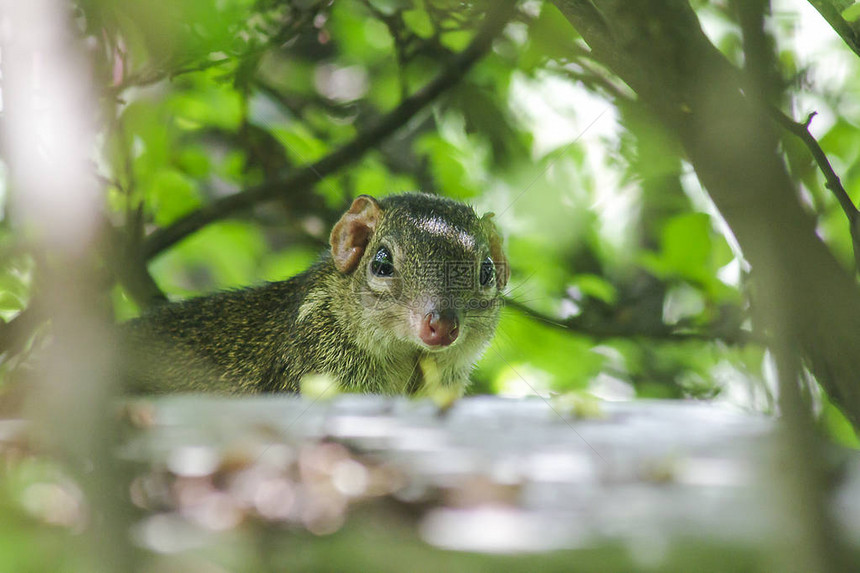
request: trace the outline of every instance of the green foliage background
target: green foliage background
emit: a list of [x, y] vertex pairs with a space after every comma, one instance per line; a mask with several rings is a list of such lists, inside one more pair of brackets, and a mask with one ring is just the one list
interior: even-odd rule
[[[306, 268], [326, 247], [329, 228], [356, 195], [422, 190], [469, 201], [480, 212], [495, 211], [513, 271], [499, 333], [473, 375], [471, 394], [570, 393], [560, 404], [591, 404], [587, 395], [622, 398], [716, 399], [771, 414], [776, 408], [773, 364], [751, 312], [769, 294], [756, 291], [755, 277], [675, 140], [637, 101], [634, 93], [592, 58], [584, 42], [551, 2], [521, 1], [511, 20], [473, 66], [459, 67], [498, 1], [410, 0], [146, 0], [71, 0], [65, 3], [91, 65], [99, 109], [99, 147], [93, 151], [93, 172], [103, 189], [105, 234], [97, 259], [105, 306], [117, 322], [136, 316], [145, 305], [286, 278]], [[768, 21], [780, 61], [781, 107], [799, 121], [817, 111], [811, 127], [855, 205], [860, 198], [860, 70], [857, 57], [825, 23], [819, 28], [830, 38], [827, 50], [813, 53], [801, 41], [802, 18], [819, 18], [802, 0], [775, 1]], [[48, 507], [80, 507], [60, 466], [19, 450], [0, 425], [0, 454], [11, 460], [0, 478], [0, 554], [14, 570], [91, 571], [91, 556], [78, 552], [80, 514], [58, 522]], [[0, 149], [0, 369], [0, 390], [6, 398], [50, 335], [50, 322], [39, 315], [40, 279], [46, 262], [32, 247], [15, 214], [16, 190], [11, 186]], [[847, 270], [855, 267], [852, 240], [845, 218], [805, 144], [787, 132], [781, 135], [779, 152], [789, 166], [804, 208], [815, 217], [818, 233]], [[739, 68], [744, 62], [740, 29], [730, 2], [691, 1], [712, 42]], [[349, 162], [327, 170], [325, 160], [361, 139], [440, 78], [448, 77], [448, 89], [405, 117], [387, 138], [351, 148]], [[246, 192], [267, 186], [278, 191], [248, 208], [224, 209], [194, 233], [180, 232], [178, 241], [158, 242], [191, 218]], [[855, 431], [809, 377], [819, 423], [836, 442], [857, 448]], [[282, 183], [309, 165], [319, 165], [311, 185], [295, 188]], [[856, 27], [856, 4], [835, 0], [810, 2], [848, 9], [843, 14]], [[261, 551], [240, 556], [252, 564]], [[349, 548], [337, 557], [350, 562]]]
[[[378, 195], [418, 189], [448, 195], [497, 213], [514, 273], [498, 337], [475, 373], [472, 393], [514, 393], [588, 391], [619, 396], [723, 398], [768, 412], [774, 407], [762, 349], [749, 322], [750, 299], [745, 264], [673, 141], [636, 102], [630, 91], [593, 62], [565, 18], [549, 3], [527, 1], [474, 68], [380, 145], [362, 150], [351, 165], [321, 176], [309, 191], [284, 188], [276, 199], [230, 213], [146, 261], [155, 283], [171, 300], [288, 277], [304, 269], [326, 245], [327, 229], [356, 194]], [[473, 39], [488, 5], [440, 0], [344, 0], [339, 2], [244, 0], [121, 1], [83, 0], [73, 5], [91, 53], [101, 103], [103, 143], [95, 159], [105, 192], [105, 216], [117, 232], [120, 260], [106, 261], [112, 304], [117, 321], [136, 316], [145, 300], [132, 294], [120, 268], [137, 265], [134, 255], [153, 233], [225, 196], [277, 180], [345, 145], [438, 75]], [[773, 17], [787, 99], [803, 114], [814, 110], [827, 117], [820, 141], [855, 200], [860, 194], [860, 138], [856, 137], [857, 107], [851, 104], [860, 73], [844, 73], [840, 84], [816, 85], [793, 43], [797, 14], [788, 10]], [[804, 146], [786, 135], [783, 149], [823, 237], [849, 268], [853, 263], [848, 227]], [[0, 312], [7, 322], [28, 306], [36, 267], [7, 211], [0, 230], [7, 253], [0, 274]], [[742, 62], [739, 32], [731, 11], [718, 2], [694, 3], [716, 43], [731, 62]], [[5, 355], [3, 371], [17, 367], [27, 348]], [[833, 408], [823, 409], [831, 427], [844, 427]], [[847, 52], [834, 34], [833, 52]], [[845, 63], [857, 72], [856, 58], [848, 56]]]

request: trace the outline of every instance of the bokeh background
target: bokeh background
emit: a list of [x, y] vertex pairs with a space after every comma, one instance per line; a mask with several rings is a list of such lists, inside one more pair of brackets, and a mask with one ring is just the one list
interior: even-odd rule
[[[91, 166], [101, 188], [104, 219], [113, 229], [104, 280], [116, 321], [128, 320], [162, 294], [171, 300], [286, 278], [306, 268], [324, 248], [331, 224], [357, 194], [383, 195], [410, 190], [440, 193], [496, 213], [513, 269], [508, 304], [495, 343], [479, 366], [470, 393], [515, 393], [586, 391], [605, 397], [715, 398], [763, 411], [772, 411], [774, 385], [767, 373], [766, 355], [749, 322], [748, 268], [727, 228], [670, 136], [637, 105], [633, 93], [594, 62], [570, 25], [552, 3], [527, 2], [467, 74], [452, 74], [448, 90], [395, 123], [394, 133], [353, 151], [345, 165], [320, 171], [295, 189], [289, 185], [291, 173], [326, 158], [374, 126], [410, 95], [436, 79], [470, 42], [487, 9], [483, 3], [391, 0], [289, 3], [260, 1], [104, 2], [88, 0], [67, 5], [92, 69], [93, 90], [99, 98], [98, 141]], [[799, 0], [774, 1], [770, 20], [789, 106], [800, 117], [818, 112], [810, 127], [853, 197], [858, 194], [857, 59], [810, 5]], [[8, 323], [31, 303], [38, 267], [14, 214], [15, 190], [2, 187], [4, 260], [0, 272], [0, 313]], [[842, 213], [802, 144], [787, 137], [783, 146], [807, 208], [817, 216], [819, 233], [848, 269], [853, 265], [850, 234]], [[743, 62], [739, 29], [731, 9], [722, 2], [693, 2], [705, 31], [731, 62]], [[214, 202], [258, 186], [269, 186], [267, 200], [224, 210], [191, 233], [165, 242], [159, 233]], [[3, 356], [3, 380], [27, 358], [30, 338]], [[826, 418], [838, 426], [838, 414], [824, 405]], [[138, 278], [147, 269], [154, 283]]]
[[[778, 412], [779, 390], [767, 332], [754, 317], [755, 307], [771, 295], [756, 288], [756, 272], [699, 180], [676, 137], [589, 48], [557, 6], [578, 2], [413, 0], [148, 0], [39, 1], [65, 26], [64, 45], [77, 67], [71, 85], [78, 85], [93, 142], [80, 140], [90, 193], [85, 215], [75, 214], [76, 194], [60, 185], [50, 190], [70, 216], [90, 217], [92, 235], [81, 258], [88, 289], [69, 301], [89, 301], [106, 323], [122, 322], [154, 304], [291, 277], [306, 268], [326, 247], [329, 229], [356, 196], [419, 190], [467, 201], [480, 213], [494, 211], [513, 272], [498, 334], [474, 374], [469, 393], [514, 396], [565, 394], [574, 400], [654, 398], [710, 400], [765, 414]], [[830, 7], [850, 30], [860, 15], [850, 2], [774, 0], [766, 11], [766, 30], [776, 63], [772, 103], [814, 136], [852, 201], [860, 200], [860, 58], [815, 8]], [[28, 203], [28, 190], [14, 176], [16, 143], [34, 134], [35, 147], [50, 149], [61, 127], [47, 115], [30, 130], [8, 129], [0, 155], [0, 393], [3, 412], [18, 413], [25, 386], [60, 321], [48, 311], [67, 286], [56, 272], [67, 252], [52, 249], [50, 226]], [[806, 142], [788, 129], [778, 134], [778, 156], [787, 165], [797, 193], [785, 201], [798, 202], [845, 273], [855, 274], [851, 227]], [[736, 2], [689, 2], [710, 42], [739, 70], [748, 64]], [[857, 448], [855, 430], [807, 371], [803, 383], [813, 405], [814, 423], [837, 443]], [[10, 507], [35, 477], [55, 470], [35, 464], [4, 482]], [[4, 120], [11, 55], [24, 27], [6, 28], [2, 49]], [[20, 522], [0, 520], [0, 552], [31, 534]], [[51, 88], [51, 66], [31, 77], [35, 90]], [[47, 163], [41, 170], [63, 174], [62, 165]]]

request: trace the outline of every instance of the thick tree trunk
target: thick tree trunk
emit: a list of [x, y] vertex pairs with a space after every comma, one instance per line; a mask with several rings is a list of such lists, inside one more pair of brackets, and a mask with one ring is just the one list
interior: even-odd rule
[[653, 112], [678, 137], [699, 178], [737, 238], [752, 268], [755, 312], [772, 329], [778, 324], [787, 338], [801, 353], [818, 381], [856, 427], [860, 427], [860, 300], [854, 280], [817, 236], [814, 219], [799, 204], [796, 188], [775, 148], [775, 128], [763, 110], [741, 92], [739, 72], [728, 63], [703, 33], [695, 13], [685, 0], [553, 0], [593, 50], [594, 56], [627, 83]]

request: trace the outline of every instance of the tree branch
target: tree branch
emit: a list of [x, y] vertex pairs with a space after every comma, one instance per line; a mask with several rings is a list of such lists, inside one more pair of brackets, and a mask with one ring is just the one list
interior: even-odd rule
[[147, 68], [130, 74], [123, 78], [121, 82], [111, 87], [106, 92], [114, 98], [124, 91], [132, 87], [144, 87], [161, 82], [166, 79], [172, 79], [185, 74], [201, 72], [233, 61], [242, 59], [245, 55], [237, 57], [224, 57], [197, 63], [180, 65], [174, 69], [162, 68]]
[[825, 178], [825, 187], [831, 191], [839, 203], [848, 220], [856, 269], [860, 273], [860, 211], [856, 207], [845, 189], [823, 150], [818, 142], [809, 130], [809, 126], [816, 112], [811, 113], [804, 123], [797, 122], [776, 108], [771, 108], [771, 113], [779, 124], [802, 141], [807, 147]]
[[853, 230], [857, 218], [860, 213], [847, 193], [839, 177], [835, 172], [826, 155], [818, 142], [808, 129], [811, 121], [816, 114], [812, 112], [804, 123], [797, 122], [776, 108], [772, 108], [771, 112], [776, 121], [789, 132], [799, 138], [807, 147], [826, 180], [825, 186], [831, 191], [839, 203], [847, 218]]
[[202, 61], [198, 58], [188, 59], [183, 62], [175, 61], [165, 61], [161, 66], [157, 65], [128, 74], [117, 84], [109, 88], [106, 92], [114, 98], [130, 87], [143, 87], [157, 83], [166, 79], [172, 79], [185, 74], [200, 72], [234, 61], [246, 61], [260, 56], [268, 50], [275, 46], [281, 46], [300, 34], [308, 24], [312, 23], [324, 3], [320, 2], [310, 6], [262, 44], [251, 47], [241, 54]]
[[842, 11], [853, 3], [852, 1], [838, 3], [833, 0], [808, 0], [811, 5], [818, 11], [842, 39], [845, 43], [856, 55], [860, 56], [860, 36], [851, 25], [842, 16]]
[[295, 194], [308, 189], [321, 180], [347, 165], [356, 161], [368, 151], [406, 124], [409, 120], [446, 90], [457, 84], [469, 69], [490, 49], [492, 41], [502, 30], [514, 11], [515, 2], [505, 0], [495, 5], [487, 15], [484, 25], [467, 48], [457, 55], [439, 75], [421, 89], [401, 102], [397, 107], [346, 144], [316, 162], [299, 169], [282, 179], [267, 182], [213, 202], [165, 227], [154, 232], [144, 241], [142, 254], [146, 261], [212, 222], [224, 218], [258, 203], [288, 194]]
[[[771, 327], [773, 334], [770, 346], [776, 364], [782, 420], [783, 453], [788, 459], [781, 460], [787, 470], [777, 489], [783, 494], [783, 506], [798, 528], [786, 536], [786, 545], [778, 554], [791, 553], [790, 564], [799, 570], [820, 572], [846, 570], [848, 561], [838, 525], [830, 508], [827, 463], [821, 438], [815, 430], [811, 402], [801, 389], [802, 361], [791, 333], [790, 314], [794, 301], [783, 292], [771, 292], [772, 302], [757, 311]], [[765, 15], [769, 8], [768, 0], [732, 0], [742, 33], [744, 58], [745, 92], [753, 109], [763, 112], [773, 108], [780, 95], [781, 83], [778, 74], [774, 46], [765, 29]], [[778, 138], [774, 135], [760, 137], [761, 143], [770, 145], [769, 153], [777, 154]]]
[[140, 249], [136, 247], [135, 242], [136, 233], [132, 222], [127, 223], [131, 226], [128, 233], [123, 234], [106, 222], [103, 226], [103, 238], [101, 247], [111, 272], [117, 281], [136, 304], [142, 309], [167, 302], [167, 297], [157, 284], [147, 268], [146, 261], [140, 257]]
[[694, 341], [713, 342], [719, 340], [731, 345], [744, 345], [753, 341], [752, 333], [738, 329], [726, 334], [718, 334], [719, 326], [710, 327], [706, 325], [696, 331], [664, 325], [650, 329], [631, 328], [621, 324], [608, 322], [589, 322], [576, 318], [561, 319], [540, 312], [520, 302], [506, 297], [504, 303], [506, 307], [515, 309], [529, 318], [546, 325], [573, 334], [578, 334], [599, 340], [617, 338], [638, 338], [670, 342], [683, 342]]

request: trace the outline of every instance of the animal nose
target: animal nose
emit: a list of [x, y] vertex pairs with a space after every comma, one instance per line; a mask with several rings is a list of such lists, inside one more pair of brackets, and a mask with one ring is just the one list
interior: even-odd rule
[[453, 343], [457, 338], [459, 334], [459, 321], [455, 312], [451, 310], [446, 310], [442, 311], [433, 311], [426, 314], [423, 318], [419, 334], [422, 341], [429, 346], [447, 346]]

